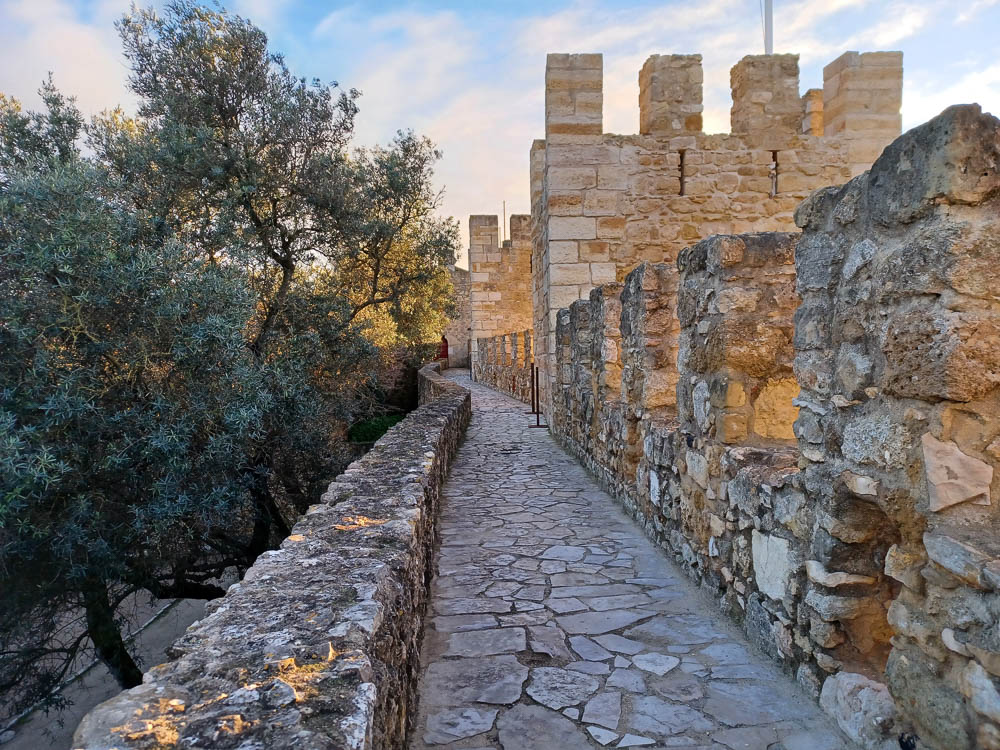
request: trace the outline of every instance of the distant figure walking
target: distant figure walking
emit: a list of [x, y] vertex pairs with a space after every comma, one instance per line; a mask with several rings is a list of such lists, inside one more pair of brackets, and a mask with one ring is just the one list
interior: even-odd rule
[[442, 335], [438, 352], [435, 358], [435, 361], [442, 361], [442, 369], [448, 369], [449, 363], [449, 358], [448, 341], [446, 336]]

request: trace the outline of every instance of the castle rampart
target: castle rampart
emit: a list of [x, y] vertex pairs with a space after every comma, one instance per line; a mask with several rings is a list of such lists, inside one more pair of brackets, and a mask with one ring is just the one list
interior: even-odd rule
[[867, 748], [889, 746], [903, 729], [913, 728], [927, 747], [951, 750], [1000, 747], [1000, 514], [1000, 297], [1000, 121], [972, 105], [955, 107], [892, 142], [868, 171], [845, 184], [816, 191], [795, 211], [801, 231], [716, 235], [682, 250], [673, 264], [644, 262], [619, 281], [602, 284], [556, 313], [550, 421], [553, 434], [590, 469], [646, 529], [743, 627], [748, 636], [814, 693], [850, 736]]
[[123, 692], [89, 712], [76, 731], [72, 747], [93, 750], [166, 747], [219, 747], [228, 736], [245, 748], [347, 748], [361, 750], [403, 748], [414, 698], [420, 642], [430, 578], [440, 489], [471, 415], [470, 392], [438, 374], [438, 365], [429, 365], [419, 372], [420, 407], [383, 436], [369, 453], [354, 463], [329, 486], [320, 503], [311, 507], [279, 549], [263, 554], [223, 598], [210, 602], [208, 616], [192, 625], [170, 649], [171, 660], [148, 671], [141, 686]]

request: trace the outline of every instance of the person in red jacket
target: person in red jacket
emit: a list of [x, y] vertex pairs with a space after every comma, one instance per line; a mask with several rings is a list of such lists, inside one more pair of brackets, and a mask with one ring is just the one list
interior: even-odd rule
[[449, 359], [448, 342], [446, 336], [442, 335], [438, 352], [435, 358], [436, 361], [442, 361], [442, 369], [448, 369], [448, 357]]

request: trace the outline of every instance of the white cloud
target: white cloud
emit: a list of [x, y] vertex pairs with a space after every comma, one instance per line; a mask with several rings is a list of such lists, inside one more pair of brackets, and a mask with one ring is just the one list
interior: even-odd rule
[[982, 11], [994, 6], [1000, 4], [1000, 0], [974, 0], [974, 2], [970, 3], [967, 8], [956, 17], [955, 24], [966, 24]]
[[869, 30], [854, 37], [864, 46], [869, 46], [879, 49], [889, 48], [910, 37], [925, 28], [931, 19], [931, 8], [919, 3], [893, 3], [885, 18], [872, 26]]
[[908, 82], [903, 105], [903, 119], [904, 129], [910, 128], [929, 120], [950, 105], [964, 103], [979, 103], [985, 111], [1000, 117], [1000, 63], [996, 63], [984, 69], [967, 73], [961, 76], [950, 85], [942, 86], [923, 77]]
[[37, 89], [50, 70], [53, 74], [56, 85], [67, 94], [76, 96], [80, 107], [87, 115], [121, 104], [131, 108], [135, 102], [124, 86], [127, 73], [113, 21], [129, 8], [128, 0], [101, 2], [87, 22], [79, 18], [72, 3], [65, 0], [12, 0], [0, 4], [0, 90], [21, 100], [30, 108], [38, 105]]

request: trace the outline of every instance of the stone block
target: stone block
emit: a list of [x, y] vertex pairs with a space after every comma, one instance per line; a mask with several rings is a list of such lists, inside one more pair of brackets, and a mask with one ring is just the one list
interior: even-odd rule
[[565, 190], [576, 190], [597, 187], [597, 170], [593, 167], [562, 167], [550, 166], [547, 171], [547, 182], [550, 190], [556, 191]]
[[571, 284], [589, 284], [591, 280], [590, 265], [586, 263], [553, 263], [550, 267], [550, 280], [553, 285], [558, 284], [562, 285]]
[[755, 580], [759, 589], [772, 599], [781, 600], [785, 597], [788, 581], [798, 568], [798, 564], [793, 553], [789, 541], [779, 536], [763, 534], [754, 529], [751, 534], [753, 564]]
[[886, 668], [887, 685], [898, 705], [906, 707], [906, 717], [916, 725], [917, 732], [924, 742], [933, 747], [947, 748], [957, 750], [972, 750], [972, 739], [962, 695], [941, 679], [940, 673], [922, 656], [911, 650], [894, 649], [889, 658]]
[[991, 505], [990, 489], [993, 478], [993, 467], [980, 460], [965, 454], [953, 442], [941, 442], [928, 432], [921, 435], [921, 445], [928, 490], [928, 510], [938, 512], [957, 504], [968, 502], [979, 505]]
[[549, 240], [591, 240], [597, 238], [597, 228], [596, 219], [592, 217], [553, 217], [548, 220]]
[[842, 731], [862, 748], [882, 748], [892, 745], [890, 737], [896, 715], [896, 707], [887, 686], [856, 673], [842, 672], [825, 679], [820, 696], [820, 705], [827, 714], [833, 717]]

